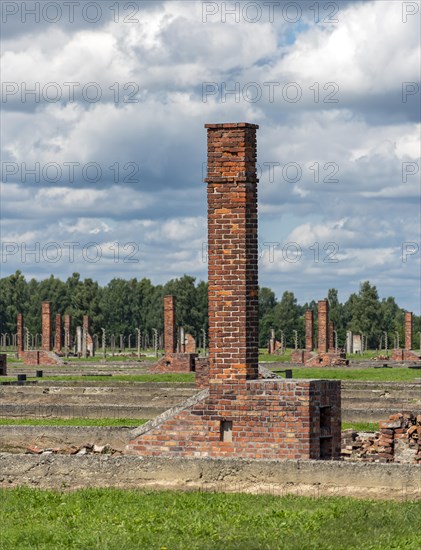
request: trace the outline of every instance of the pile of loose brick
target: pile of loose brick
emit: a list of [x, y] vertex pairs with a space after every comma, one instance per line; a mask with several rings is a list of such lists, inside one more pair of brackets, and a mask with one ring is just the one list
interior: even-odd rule
[[379, 431], [374, 433], [359, 433], [352, 430], [347, 430], [343, 432], [342, 443], [342, 457], [348, 460], [352, 460], [374, 462], [387, 462], [416, 463], [421, 465], [421, 414], [416, 415], [410, 412], [404, 412], [391, 415], [388, 420], [379, 422]]

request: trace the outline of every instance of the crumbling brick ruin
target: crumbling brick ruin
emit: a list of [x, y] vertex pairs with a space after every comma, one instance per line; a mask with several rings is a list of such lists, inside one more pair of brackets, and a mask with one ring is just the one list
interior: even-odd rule
[[56, 353], [60, 354], [62, 349], [62, 318], [60, 313], [56, 313], [56, 319], [55, 340], [55, 349]]
[[392, 414], [387, 420], [379, 422], [379, 431], [372, 433], [365, 433], [359, 434], [352, 430], [347, 430], [343, 435], [342, 446], [342, 456], [347, 459], [371, 462], [389, 462], [412, 463], [421, 464], [421, 415], [410, 412]]
[[256, 125], [245, 123], [232, 124], [208, 124], [208, 206], [209, 286], [208, 290], [209, 310], [209, 387], [189, 400], [133, 431], [133, 438], [127, 447], [127, 453], [148, 456], [233, 457], [282, 459], [333, 458], [340, 457], [341, 414], [339, 381], [313, 380], [258, 379], [258, 257], [257, 232]]
[[[195, 370], [195, 359], [198, 357], [196, 353], [187, 351], [177, 352], [176, 308], [176, 296], [168, 295], [164, 297], [164, 350], [165, 354], [151, 370], [153, 372], [191, 372]], [[185, 343], [183, 342], [184, 350]]]
[[17, 333], [18, 357], [22, 359], [26, 365], [33, 366], [42, 364], [45, 365], [55, 365], [63, 363], [60, 358], [56, 353], [52, 351], [51, 315], [51, 307], [50, 302], [46, 301], [42, 303], [42, 324], [41, 349], [37, 350], [31, 350], [25, 349], [24, 340], [24, 322], [22, 313], [17, 315]]
[[95, 352], [93, 339], [91, 329], [90, 319], [89, 315], [83, 315], [82, 336], [81, 357], [86, 358], [89, 356], [94, 356]]
[[334, 331], [334, 325], [332, 320], [329, 321], [329, 304], [327, 299], [318, 301], [318, 345], [317, 354], [313, 350], [313, 311], [307, 310], [305, 315], [306, 331], [306, 350], [292, 350], [291, 362], [302, 364], [311, 367], [337, 366], [348, 365], [349, 361], [346, 358], [346, 354], [336, 350], [335, 346]]
[[412, 329], [413, 331], [412, 322], [412, 312], [407, 311], [405, 314], [405, 349], [398, 348], [393, 350], [392, 355], [392, 360], [399, 361], [417, 361], [421, 358], [420, 355], [413, 351], [412, 350]]
[[268, 353], [271, 354], [275, 354], [279, 353], [282, 349], [282, 344], [276, 339], [275, 334], [275, 330], [271, 328], [270, 335], [270, 336], [268, 340]]

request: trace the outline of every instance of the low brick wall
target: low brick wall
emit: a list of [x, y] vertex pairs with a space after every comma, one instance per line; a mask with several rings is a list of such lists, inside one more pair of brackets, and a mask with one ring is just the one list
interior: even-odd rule
[[176, 353], [168, 353], [157, 362], [157, 364], [150, 369], [150, 372], [157, 373], [187, 373], [195, 371], [195, 360], [198, 354], [188, 353]]
[[20, 352], [19, 357], [23, 360], [25, 365], [29, 366], [48, 365], [63, 365], [63, 360], [53, 352], [41, 350], [28, 350], [26, 351]]
[[416, 361], [420, 360], [421, 356], [419, 353], [411, 350], [403, 349], [394, 349], [392, 353], [392, 360], [395, 361]]
[[247, 381], [231, 390], [229, 386], [211, 387], [209, 393], [201, 392], [193, 400], [181, 405], [173, 414], [169, 411], [138, 429], [128, 447], [128, 453], [150, 456], [232, 457], [277, 459], [284, 458], [336, 458], [340, 456], [341, 428], [340, 381], [308, 380], [261, 379]]
[[93, 487], [141, 488], [236, 492], [267, 493], [276, 495], [291, 494], [306, 495], [315, 497], [324, 495], [407, 500], [421, 499], [419, 469], [416, 465], [347, 463], [334, 461], [312, 461], [287, 460], [281, 461], [229, 459], [198, 459], [125, 456], [92, 455], [78, 456], [54, 455], [16, 455], [0, 452], [0, 483], [2, 488], [25, 486], [60, 490]]

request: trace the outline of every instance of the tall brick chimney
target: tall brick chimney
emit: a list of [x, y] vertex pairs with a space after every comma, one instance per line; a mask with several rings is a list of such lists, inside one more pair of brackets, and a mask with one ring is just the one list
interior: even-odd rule
[[[322, 380], [286, 380], [282, 378], [268, 379], [258, 376], [258, 324], [256, 152], [256, 125], [243, 123], [231, 124], [208, 124], [208, 182], [209, 332], [210, 368], [209, 387], [178, 406], [134, 430], [125, 452], [146, 456], [206, 458], [226, 458], [230, 457], [276, 459], [338, 458], [341, 450], [340, 381]], [[327, 319], [325, 324], [327, 345]]]
[[405, 349], [407, 350], [411, 350], [412, 348], [412, 312], [405, 312]]
[[305, 313], [305, 347], [306, 351], [313, 351], [314, 347], [313, 340], [313, 311], [309, 309]]
[[67, 340], [65, 340], [64, 344], [66, 348], [70, 348], [72, 343], [71, 332], [71, 317], [69, 314], [65, 314], [67, 315], [64, 315], [64, 320], [65, 338], [67, 338]]
[[328, 325], [329, 329], [329, 351], [335, 351], [335, 347], [334, 328], [334, 322], [331, 320], [330, 320]]
[[18, 357], [24, 350], [24, 334], [23, 336], [24, 327], [23, 314], [19, 313], [17, 316], [17, 347]]
[[257, 215], [256, 135], [257, 125], [246, 123], [228, 124], [206, 124], [208, 136], [208, 176], [206, 180], [208, 187], [208, 257], [209, 341], [209, 380], [211, 392], [219, 386], [258, 378], [258, 262]]
[[62, 318], [60, 313], [57, 313], [56, 316], [55, 340], [55, 351], [60, 352], [62, 348], [62, 328], [61, 326], [62, 322]]
[[175, 312], [176, 302], [176, 297], [171, 295], [165, 295], [164, 298], [164, 345], [165, 353], [174, 353], [177, 351], [176, 322]]
[[328, 351], [329, 338], [328, 331], [328, 300], [320, 300], [318, 303], [318, 353], [327, 353]]
[[46, 301], [42, 303], [42, 351], [51, 351], [51, 313], [50, 302]]

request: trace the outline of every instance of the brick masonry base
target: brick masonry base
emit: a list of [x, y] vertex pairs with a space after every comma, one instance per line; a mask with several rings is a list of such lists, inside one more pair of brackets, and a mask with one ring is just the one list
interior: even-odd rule
[[346, 358], [346, 354], [341, 352], [332, 352], [320, 353], [303, 350], [292, 350], [291, 357], [291, 363], [304, 364], [309, 367], [319, 367], [344, 365], [348, 365], [349, 361]]
[[277, 459], [302, 459], [339, 458], [341, 450], [341, 418], [340, 381], [314, 380], [262, 380], [248, 380], [238, 385], [223, 385], [204, 390], [174, 410], [170, 410], [137, 429], [132, 440], [126, 448], [126, 453], [144, 456], [231, 457]]
[[19, 358], [23, 360], [24, 364], [29, 366], [42, 365], [59, 365], [64, 364], [60, 357], [53, 352], [46, 351], [42, 350], [28, 350], [19, 353]]
[[418, 361], [421, 359], [421, 355], [415, 351], [403, 349], [394, 349], [392, 353], [392, 360], [397, 361]]
[[178, 373], [195, 372], [195, 359], [197, 358], [197, 354], [193, 353], [168, 353], [158, 361], [150, 370], [150, 372], [157, 373]]
[[309, 358], [305, 363], [306, 366], [311, 367], [340, 366], [349, 365], [349, 360], [346, 359], [346, 354], [342, 352], [327, 352], [325, 353], [319, 353], [314, 356]]

